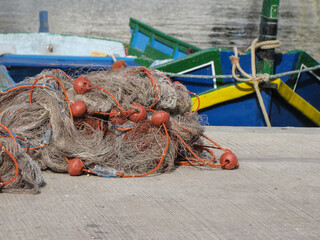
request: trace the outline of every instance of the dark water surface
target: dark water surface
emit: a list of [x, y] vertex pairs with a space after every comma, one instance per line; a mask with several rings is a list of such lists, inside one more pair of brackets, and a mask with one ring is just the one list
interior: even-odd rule
[[[154, 27], [165, 33], [202, 48], [215, 47], [231, 47], [236, 46], [241, 49], [249, 46], [252, 40], [257, 37], [259, 25], [262, 0], [157, 0], [0, 0], [0, 32], [37, 32], [39, 27], [38, 11], [45, 10], [49, 11], [49, 24], [50, 32], [109, 38], [129, 43], [130, 37], [129, 24], [129, 17], [133, 17]], [[299, 48], [306, 51], [314, 57], [320, 57], [320, 0], [280, 0], [280, 13], [278, 33], [278, 39], [283, 43], [278, 51], [286, 51]]]

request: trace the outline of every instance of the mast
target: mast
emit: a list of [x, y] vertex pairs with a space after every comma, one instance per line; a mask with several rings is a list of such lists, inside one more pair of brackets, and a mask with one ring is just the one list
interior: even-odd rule
[[[259, 38], [258, 42], [273, 40], [277, 39], [278, 16], [279, 10], [279, 4], [280, 0], [264, 0], [263, 3], [261, 17], [259, 34]], [[256, 53], [257, 57], [257, 73], [263, 73], [274, 74], [274, 55], [275, 49], [258, 49]]]

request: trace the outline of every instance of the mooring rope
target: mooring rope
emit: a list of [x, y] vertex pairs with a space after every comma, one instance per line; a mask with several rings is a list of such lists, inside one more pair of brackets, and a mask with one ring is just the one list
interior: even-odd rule
[[[265, 81], [267, 81], [270, 79], [276, 79], [285, 76], [297, 74], [305, 72], [312, 72], [312, 71], [320, 69], [320, 65], [316, 65], [316, 66], [290, 71], [276, 74], [272, 75], [268, 75], [268, 79], [267, 76], [267, 74], [257, 74], [257, 77], [266, 76]], [[162, 72], [165, 74], [170, 77], [188, 78], [203, 79], [220, 78], [224, 79], [229, 78], [233, 78], [233, 75], [201, 75], [183, 74], [166, 72]], [[318, 76], [316, 77], [320, 79], [320, 77]]]
[[[266, 49], [271, 49], [277, 47], [281, 45], [279, 40], [266, 41], [258, 43], [258, 38], [257, 38], [255, 39], [254, 39], [250, 47], [251, 51], [251, 68], [252, 72], [251, 75], [245, 72], [241, 67], [239, 63], [238, 51], [236, 47], [234, 47], [234, 51], [235, 55], [230, 57], [232, 64], [232, 74], [234, 78], [238, 81], [246, 82], [253, 81], [253, 85], [257, 96], [258, 101], [264, 117], [267, 127], [271, 127], [271, 125], [269, 117], [262, 97], [259, 87], [258, 82], [262, 82], [265, 79], [269, 78], [268, 75], [264, 75], [257, 77], [256, 70], [256, 57], [255, 52], [257, 48]], [[246, 76], [244, 77], [246, 78], [241, 78], [237, 76], [236, 71], [236, 69], [240, 71], [242, 75]]]
[[[165, 74], [171, 77], [190, 78], [206, 79], [217, 78], [233, 78], [238, 81], [243, 82], [248, 82], [252, 81], [257, 97], [258, 101], [264, 117], [267, 126], [271, 127], [270, 121], [259, 87], [258, 82], [267, 82], [271, 80], [269, 79], [274, 79], [289, 75], [298, 74], [304, 72], [308, 72], [312, 74], [316, 79], [320, 81], [320, 77], [316, 75], [313, 71], [314, 70], [320, 69], [320, 65], [318, 65], [308, 68], [291, 71], [272, 75], [266, 74], [256, 74], [256, 57], [255, 52], [257, 48], [266, 49], [272, 49], [281, 46], [280, 40], [272, 40], [268, 41], [258, 42], [258, 38], [253, 40], [253, 41], [250, 47], [246, 51], [250, 49], [251, 51], [251, 74], [246, 73], [241, 67], [239, 62], [240, 58], [238, 56], [238, 49], [234, 46], [234, 55], [230, 57], [232, 64], [232, 75], [203, 75], [181, 74], [177, 74], [165, 72]], [[244, 77], [239, 77], [236, 73], [237, 69]]]

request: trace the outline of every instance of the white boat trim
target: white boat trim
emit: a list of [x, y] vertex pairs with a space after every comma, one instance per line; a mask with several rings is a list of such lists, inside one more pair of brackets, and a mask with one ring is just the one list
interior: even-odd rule
[[0, 54], [37, 55], [67, 56], [88, 56], [92, 55], [97, 56], [102, 56], [111, 55], [119, 57], [125, 57], [125, 51], [123, 42], [113, 40], [90, 37], [85, 37], [70, 35], [47, 33], [0, 33]]

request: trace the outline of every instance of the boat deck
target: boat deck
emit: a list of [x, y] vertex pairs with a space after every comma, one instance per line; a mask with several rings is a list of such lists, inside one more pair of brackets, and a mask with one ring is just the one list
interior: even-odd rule
[[38, 195], [14, 194], [0, 193], [0, 239], [176, 239], [319, 239], [320, 233], [320, 128], [273, 128], [207, 127], [206, 131], [207, 135], [234, 152], [239, 158], [240, 168], [236, 170], [207, 169], [192, 167], [179, 167], [173, 173], [133, 179], [108, 179], [92, 176], [71, 177], [67, 174], [57, 174], [49, 171], [43, 172], [46, 184]]

